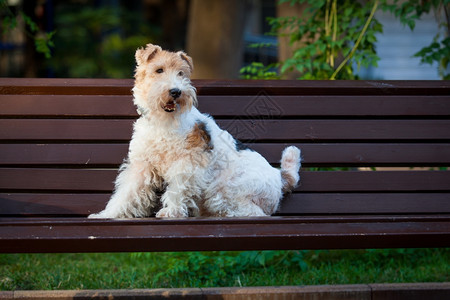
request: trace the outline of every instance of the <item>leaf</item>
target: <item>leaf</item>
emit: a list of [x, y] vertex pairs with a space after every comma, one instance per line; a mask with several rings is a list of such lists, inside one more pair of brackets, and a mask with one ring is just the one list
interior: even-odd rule
[[54, 47], [54, 44], [51, 39], [55, 33], [55, 31], [48, 33], [43, 37], [35, 38], [35, 47], [37, 52], [44, 54], [47, 59], [51, 58], [51, 47]]
[[15, 17], [9, 16], [5, 16], [2, 23], [3, 30], [3, 34], [4, 34], [9, 31], [17, 27], [17, 20]]
[[353, 11], [353, 7], [349, 7], [347, 8], [346, 8], [344, 12], [344, 16], [348, 16], [346, 17], [350, 16]]
[[25, 13], [21, 12], [21, 15], [25, 22], [29, 27], [31, 32], [34, 33], [36, 33], [39, 29], [38, 25], [28, 16]]

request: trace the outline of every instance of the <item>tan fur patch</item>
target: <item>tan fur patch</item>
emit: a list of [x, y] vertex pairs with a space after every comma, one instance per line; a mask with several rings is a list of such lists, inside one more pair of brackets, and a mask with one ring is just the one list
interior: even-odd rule
[[176, 53], [179, 54], [182, 59], [187, 62], [190, 68], [191, 73], [192, 72], [194, 67], [193, 66], [193, 62], [192, 58], [187, 55], [187, 54], [182, 51], [180, 51]]
[[286, 170], [282, 170], [281, 172], [281, 176], [284, 184], [283, 185], [283, 193], [286, 193], [291, 191], [292, 187], [294, 187], [295, 186], [297, 182], [295, 178], [287, 171]]
[[209, 151], [213, 149], [213, 147], [211, 144], [211, 138], [209, 134], [206, 129], [206, 127], [204, 123], [200, 122], [195, 124], [193, 130], [187, 135], [186, 139], [187, 145], [187, 149], [198, 148], [202, 148], [206, 151]]

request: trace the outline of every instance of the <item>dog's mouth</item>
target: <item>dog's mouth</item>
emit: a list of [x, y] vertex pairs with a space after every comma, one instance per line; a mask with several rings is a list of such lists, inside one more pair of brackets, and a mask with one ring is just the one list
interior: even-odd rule
[[165, 110], [163, 111], [170, 112], [174, 112], [176, 109], [177, 105], [175, 101], [171, 101], [167, 102], [164, 106], [161, 107]]

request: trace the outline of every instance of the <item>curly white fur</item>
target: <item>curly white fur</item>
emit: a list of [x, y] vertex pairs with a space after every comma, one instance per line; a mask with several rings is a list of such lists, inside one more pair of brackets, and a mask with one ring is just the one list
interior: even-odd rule
[[[299, 182], [300, 150], [292, 145], [283, 151], [281, 162], [281, 170], [274, 168], [258, 153], [251, 150], [237, 150], [236, 140], [226, 131], [219, 128], [211, 116], [200, 113], [196, 108], [196, 93], [189, 80], [193, 68], [192, 59], [183, 52], [174, 53], [163, 51], [160, 47], [148, 44], [145, 49], [138, 49], [136, 53], [137, 66], [135, 87], [133, 88], [134, 102], [142, 115], [135, 123], [127, 160], [123, 163], [115, 183], [115, 191], [105, 209], [99, 213], [90, 215], [89, 218], [120, 218], [145, 217], [153, 214], [158, 207], [156, 217], [219, 216], [227, 217], [238, 216], [264, 216], [273, 214], [277, 209], [284, 192], [292, 190]], [[182, 93], [176, 98], [169, 92], [176, 88]], [[160, 198], [157, 191], [165, 191]]]

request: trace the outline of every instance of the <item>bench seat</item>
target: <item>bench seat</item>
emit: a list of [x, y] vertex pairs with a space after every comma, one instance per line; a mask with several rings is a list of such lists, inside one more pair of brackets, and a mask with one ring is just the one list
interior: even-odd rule
[[198, 92], [199, 109], [214, 116], [218, 124], [253, 149], [259, 152], [274, 166], [278, 166], [282, 149], [288, 145], [294, 145], [302, 149], [301, 185], [283, 199], [280, 209], [275, 216], [260, 218], [213, 218], [98, 220], [85, 218], [89, 214], [103, 209], [111, 194], [118, 167], [127, 154], [133, 123], [137, 116], [131, 97], [132, 80], [101, 79], [28, 79], [0, 78], [0, 253], [33, 252], [86, 252], [319, 249], [416, 247], [450, 247], [450, 156], [450, 81], [227, 81], [193, 80]]

